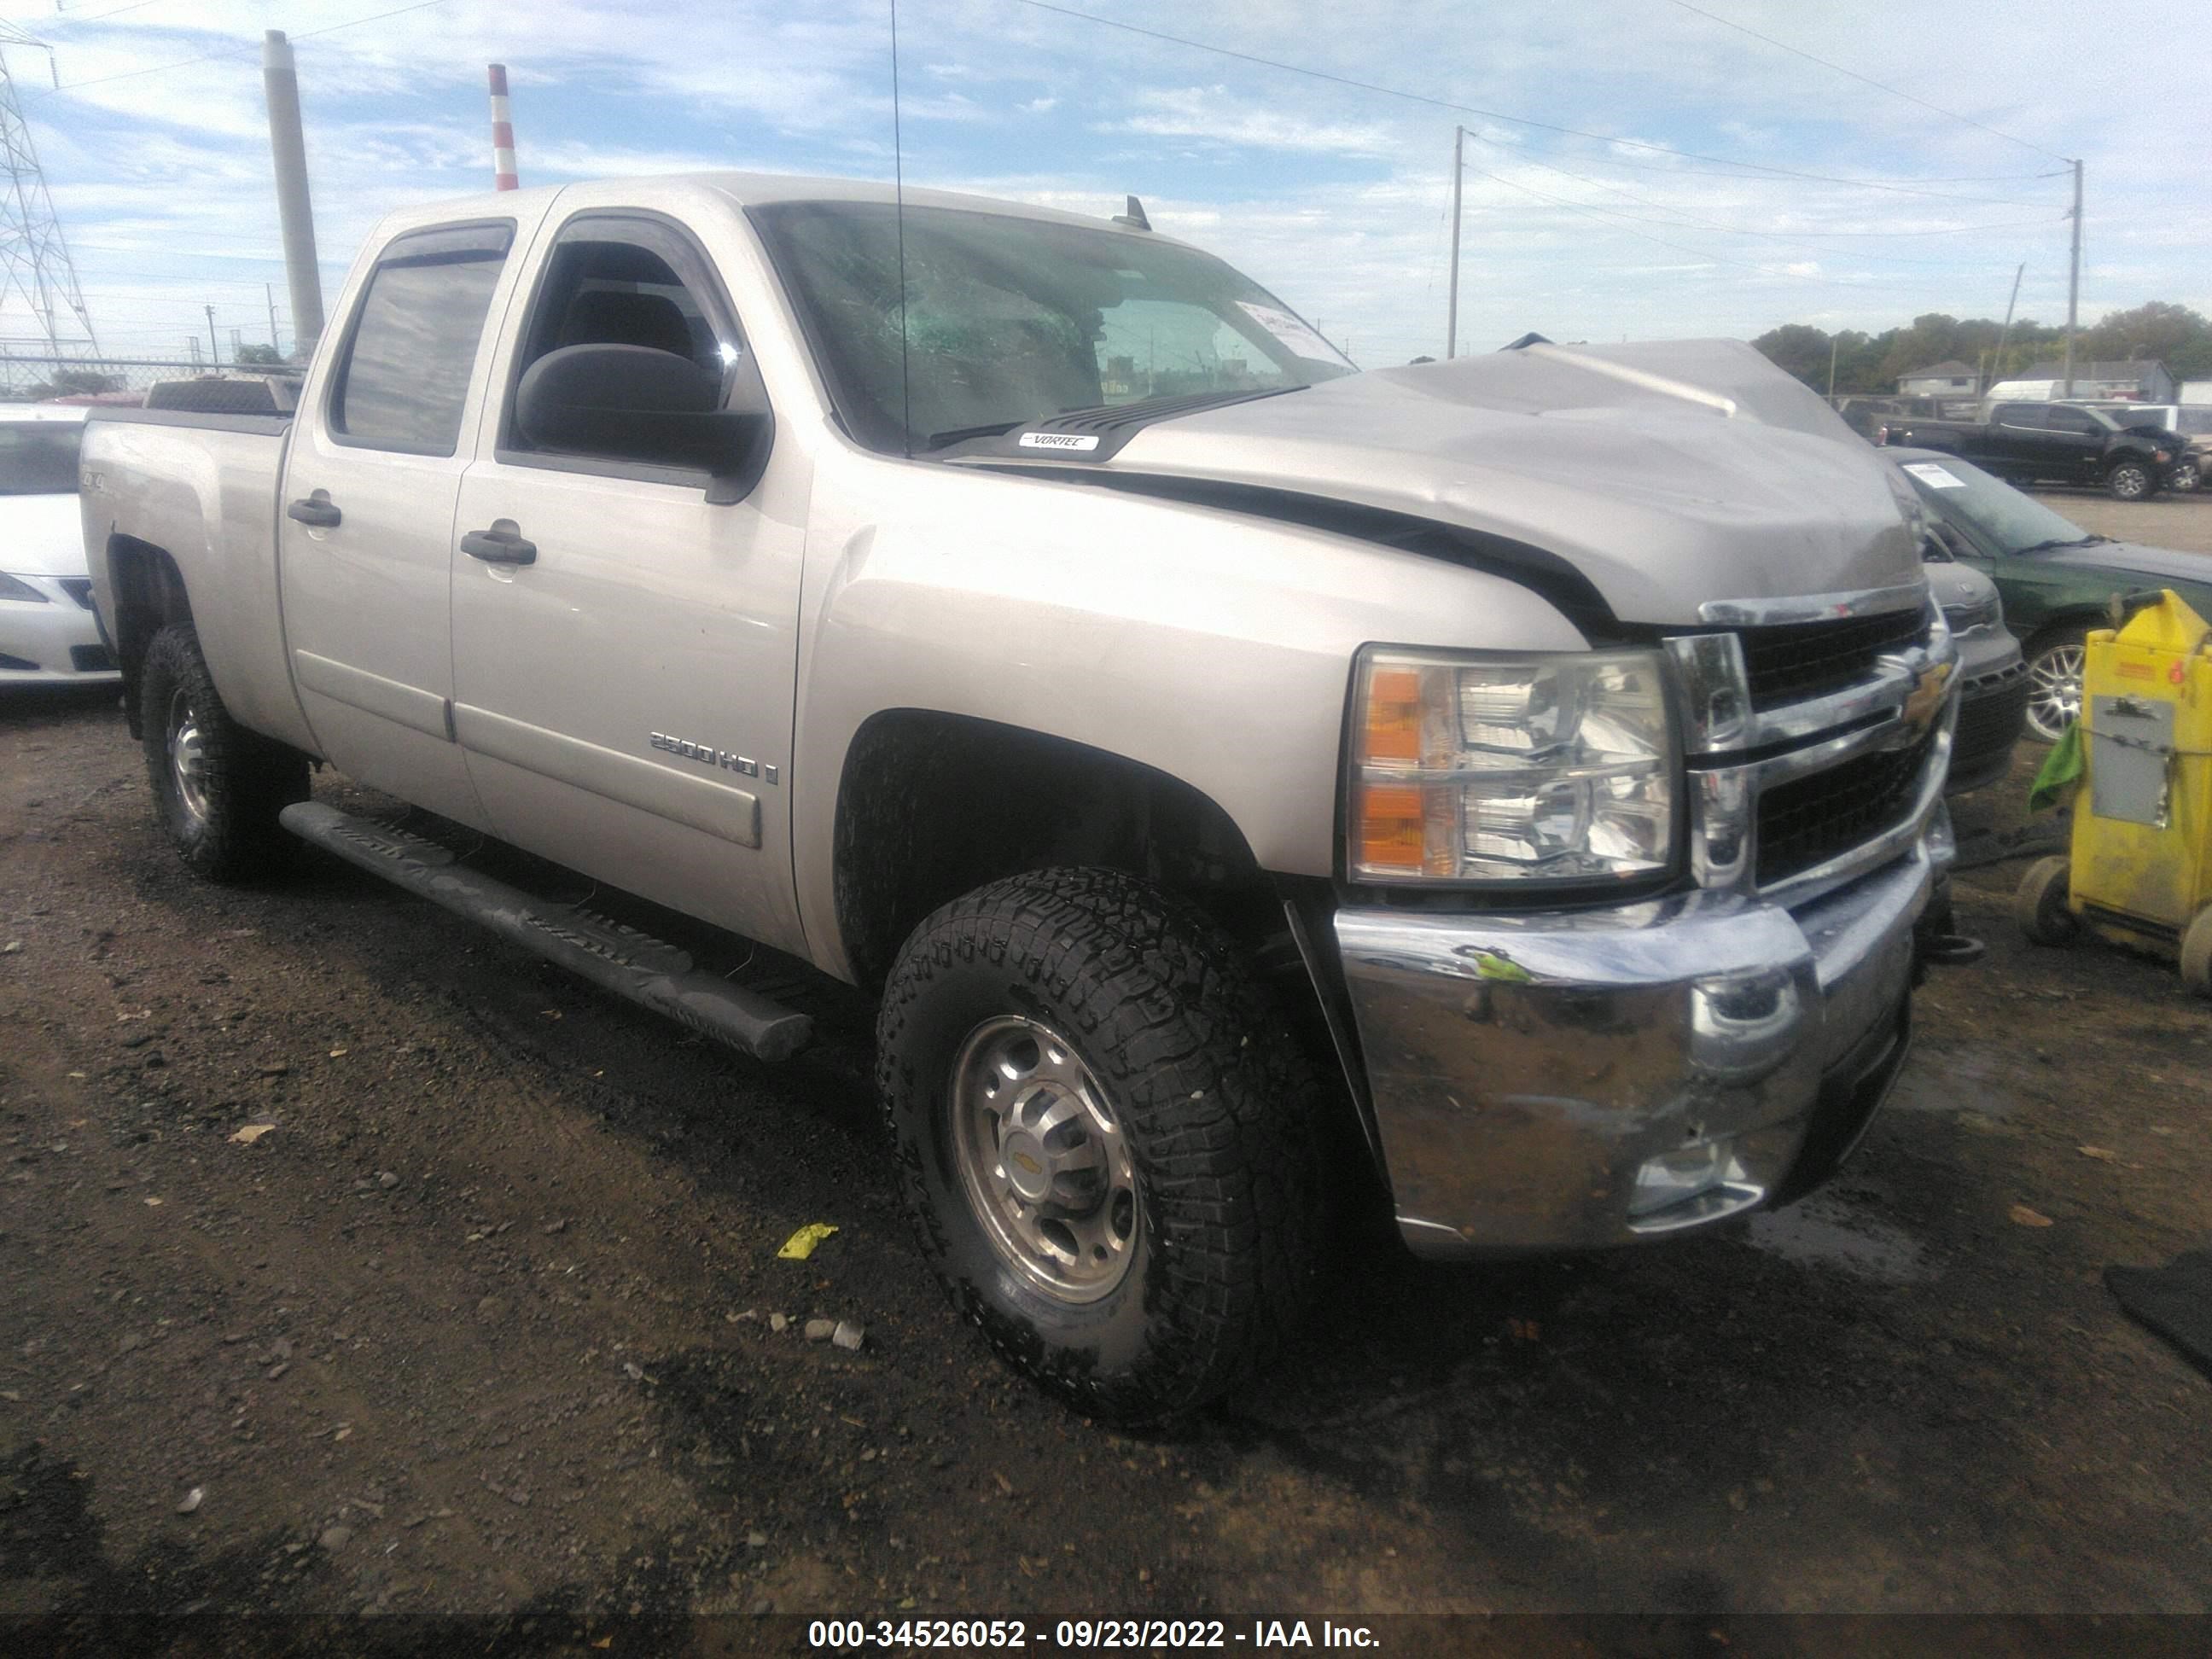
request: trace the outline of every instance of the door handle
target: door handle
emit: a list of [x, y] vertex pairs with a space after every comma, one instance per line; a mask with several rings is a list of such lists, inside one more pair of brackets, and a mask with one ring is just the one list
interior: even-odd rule
[[286, 509], [287, 517], [307, 526], [325, 528], [337, 526], [342, 521], [342, 512], [324, 495], [290, 501]]
[[484, 562], [520, 565], [533, 563], [537, 555], [535, 544], [515, 532], [489, 530], [465, 532], [459, 541], [460, 550]]

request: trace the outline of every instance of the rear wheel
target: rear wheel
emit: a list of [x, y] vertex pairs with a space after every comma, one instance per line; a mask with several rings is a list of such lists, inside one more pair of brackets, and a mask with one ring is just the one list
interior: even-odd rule
[[2057, 743], [2081, 711], [2086, 654], [2086, 629], [2063, 626], [2038, 635], [2027, 648], [2030, 684], [2026, 720], [2032, 733], [2045, 743]]
[[190, 868], [211, 879], [228, 884], [264, 875], [288, 860], [293, 843], [277, 822], [283, 806], [309, 797], [307, 757], [239, 726], [229, 715], [215, 688], [190, 625], [173, 624], [161, 629], [150, 643], [142, 668], [141, 693], [144, 756], [158, 815], [169, 841]]
[[1126, 1424], [1169, 1420], [1221, 1395], [1257, 1370], [1297, 1316], [1310, 1288], [1319, 1211], [1315, 1146], [1321, 1092], [1312, 1069], [1231, 943], [1201, 913], [1155, 887], [1109, 870], [1060, 870], [1030, 873], [990, 884], [932, 915], [908, 939], [888, 979], [878, 1022], [878, 1081], [922, 1246], [955, 1302], [1009, 1362], [1087, 1414]]
[[2013, 907], [2014, 918], [2023, 935], [2033, 944], [2051, 946], [2065, 944], [2075, 936], [2077, 923], [2069, 906], [2069, 860], [2063, 857], [2049, 857], [2031, 865], [2015, 894]]
[[2124, 459], [2112, 465], [2106, 472], [2105, 485], [2109, 494], [2116, 499], [2126, 501], [2141, 500], [2149, 495], [2156, 487], [2156, 480], [2148, 465], [2135, 459]]

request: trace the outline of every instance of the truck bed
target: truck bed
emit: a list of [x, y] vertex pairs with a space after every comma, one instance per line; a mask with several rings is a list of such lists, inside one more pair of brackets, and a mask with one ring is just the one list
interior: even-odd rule
[[173, 562], [191, 598], [193, 620], [219, 692], [235, 718], [254, 729], [313, 753], [314, 744], [291, 687], [285, 655], [276, 566], [278, 492], [292, 422], [289, 417], [99, 407], [88, 416], [82, 453], [82, 503], [87, 555], [101, 616], [116, 617], [117, 553], [154, 548]]

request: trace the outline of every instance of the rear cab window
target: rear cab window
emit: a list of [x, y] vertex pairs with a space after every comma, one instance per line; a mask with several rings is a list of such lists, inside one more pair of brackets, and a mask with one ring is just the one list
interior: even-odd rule
[[454, 455], [486, 318], [515, 234], [513, 222], [501, 221], [410, 232], [393, 238], [380, 255], [357, 307], [328, 392], [325, 420], [331, 440], [341, 445], [420, 455]]

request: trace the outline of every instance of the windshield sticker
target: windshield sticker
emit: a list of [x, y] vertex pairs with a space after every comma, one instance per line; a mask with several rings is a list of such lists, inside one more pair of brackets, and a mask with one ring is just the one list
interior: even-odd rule
[[1042, 432], [1028, 432], [1021, 434], [1016, 441], [1019, 448], [1087, 452], [1097, 449], [1101, 442], [1099, 436]]
[[1303, 320], [1281, 309], [1248, 301], [1237, 301], [1241, 308], [1299, 358], [1351, 366], [1346, 358]]
[[1905, 463], [1902, 469], [1936, 489], [1964, 489], [1966, 483], [1938, 464], [1929, 463]]

